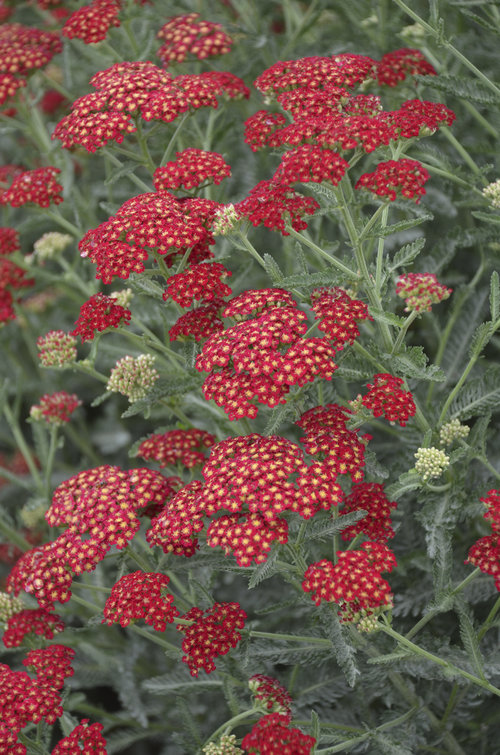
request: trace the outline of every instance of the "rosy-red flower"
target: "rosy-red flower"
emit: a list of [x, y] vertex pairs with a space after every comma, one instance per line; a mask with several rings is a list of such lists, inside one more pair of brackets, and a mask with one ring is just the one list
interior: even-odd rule
[[116, 328], [122, 325], [130, 323], [131, 313], [128, 309], [117, 304], [115, 299], [102, 293], [98, 293], [91, 296], [80, 308], [80, 315], [75, 323], [76, 327], [70, 334], [72, 336], [80, 335], [82, 342], [93, 339], [96, 331], [102, 332], [112, 327]]
[[454, 289], [448, 288], [443, 284], [439, 283], [435, 275], [431, 273], [407, 273], [399, 277], [396, 286], [396, 294], [401, 298], [405, 299], [406, 306], [405, 311], [431, 311], [432, 305], [448, 298]]
[[208, 304], [189, 311], [180, 316], [169, 331], [169, 338], [171, 341], [178, 340], [184, 340], [193, 338], [197, 341], [203, 340], [215, 333], [224, 329], [224, 325], [222, 320], [220, 314], [225, 307], [227, 302], [219, 297], [215, 297]]
[[189, 148], [176, 153], [176, 160], [168, 162], [165, 166], [156, 169], [153, 176], [153, 183], [157, 191], [170, 189], [174, 190], [183, 187], [187, 190], [206, 184], [220, 184], [223, 179], [231, 175], [231, 168], [220, 154], [193, 148]]
[[158, 573], [148, 573], [137, 571], [120, 578], [114, 585], [104, 607], [102, 623], [112, 624], [117, 623], [126, 628], [133, 620], [144, 619], [145, 623], [154, 627], [155, 631], [165, 631], [167, 623], [172, 623], [179, 612], [173, 604], [174, 597], [165, 591], [170, 580], [168, 576]]
[[186, 308], [192, 305], [194, 300], [208, 302], [218, 297], [231, 296], [232, 290], [223, 280], [233, 274], [220, 263], [211, 262], [199, 264], [192, 264], [187, 269], [180, 273], [172, 275], [168, 280], [167, 287], [163, 297], [166, 302], [170, 298]]
[[356, 523], [342, 530], [342, 538], [349, 541], [359, 534], [365, 534], [369, 540], [382, 543], [386, 543], [388, 539], [394, 537], [394, 530], [392, 529], [391, 510], [397, 507], [396, 502], [389, 501], [385, 494], [383, 485], [378, 483], [369, 483], [364, 482], [353, 485], [349, 494], [344, 500], [344, 507], [341, 513], [343, 515], [356, 511], [362, 510], [366, 511], [366, 515]]
[[166, 67], [173, 62], [183, 62], [187, 56], [195, 57], [200, 60], [229, 53], [231, 49], [232, 40], [224, 31], [220, 24], [202, 20], [197, 20], [200, 18], [198, 13], [191, 13], [170, 18], [162, 27], [156, 36], [164, 41], [157, 54]]
[[93, 0], [88, 4], [83, 6], [72, 13], [67, 19], [62, 30], [62, 34], [71, 39], [75, 37], [82, 40], [86, 44], [91, 44], [103, 41], [106, 37], [109, 30], [112, 26], [120, 26], [118, 15], [121, 5], [120, 0]]
[[358, 322], [367, 319], [372, 319], [369, 314], [367, 305], [361, 301], [350, 297], [344, 289], [338, 287], [329, 289], [315, 289], [312, 293], [312, 309], [315, 313], [315, 319], [319, 320], [318, 328], [332, 344], [334, 350], [342, 350], [346, 344], [352, 344], [359, 335]]
[[408, 199], [414, 199], [417, 204], [425, 193], [424, 185], [431, 175], [418, 161], [403, 158], [379, 163], [374, 172], [362, 174], [355, 186], [356, 189], [364, 188], [378, 196], [387, 196], [390, 201], [395, 201], [398, 195]]
[[180, 465], [191, 468], [206, 461], [206, 457], [203, 451], [212, 446], [216, 440], [214, 435], [198, 428], [191, 428], [186, 430], [180, 429], [170, 430], [164, 433], [151, 434], [138, 446], [137, 455], [145, 460], [155, 460], [163, 467]]
[[60, 644], [54, 644], [44, 648], [29, 651], [23, 661], [23, 665], [35, 671], [37, 678], [37, 683], [55, 689], [60, 689], [64, 686], [65, 679], [74, 675], [74, 671], [71, 665], [75, 655], [75, 651], [71, 648]]
[[89, 719], [82, 719], [79, 725], [76, 726], [70, 734], [59, 741], [59, 742], [51, 752], [51, 755], [106, 755], [106, 741], [102, 734], [103, 726], [99, 723], [89, 724]]
[[182, 648], [185, 654], [181, 660], [188, 665], [191, 676], [197, 677], [200, 670], [203, 669], [208, 673], [216, 669], [214, 659], [219, 656], [227, 654], [231, 648], [235, 648], [241, 638], [239, 630], [243, 629], [247, 615], [237, 602], [231, 603], [215, 603], [211, 608], [204, 610], [195, 606], [180, 618], [194, 622], [190, 625], [185, 624], [177, 626], [178, 631], [184, 633]]
[[45, 208], [49, 207], [50, 203], [58, 204], [62, 202], [63, 198], [61, 195], [62, 185], [57, 182], [56, 177], [60, 172], [60, 170], [51, 166], [25, 171], [15, 176], [9, 188], [0, 193], [0, 204], [8, 204], [14, 207], [19, 207], [28, 203], [33, 203]]
[[37, 421], [42, 420], [50, 424], [58, 425], [62, 425], [70, 420], [71, 415], [82, 403], [76, 394], [69, 394], [64, 391], [60, 391], [53, 394], [44, 394], [40, 399], [40, 404], [31, 406], [30, 413], [31, 418]]
[[379, 84], [387, 85], [393, 87], [405, 79], [408, 75], [412, 76], [417, 74], [424, 75], [436, 75], [436, 70], [418, 49], [403, 48], [384, 54], [377, 64], [376, 76]]
[[246, 218], [255, 226], [263, 224], [266, 228], [279, 230], [284, 235], [288, 235], [284, 224], [288, 221], [294, 230], [299, 231], [308, 227], [304, 219], [304, 215], [313, 215], [320, 205], [311, 197], [306, 197], [290, 188], [283, 180], [261, 180], [250, 192], [248, 197], [234, 205], [240, 217]]
[[314, 145], [307, 144], [288, 151], [282, 156], [280, 164], [272, 179], [289, 185], [299, 182], [305, 183], [312, 182], [319, 183], [326, 182], [335, 186], [339, 183], [348, 167], [348, 163], [334, 151]]
[[366, 384], [370, 391], [362, 398], [362, 404], [373, 413], [375, 417], [383, 416], [390, 422], [398, 422], [401, 426], [405, 426], [409, 418], [415, 415], [416, 411], [416, 407], [412, 395], [409, 391], [402, 390], [401, 387], [404, 383], [402, 379], [386, 373], [373, 375], [373, 383]]
[[275, 678], [262, 674], [256, 674], [249, 678], [248, 685], [256, 703], [267, 712], [288, 713], [291, 711], [292, 699], [286, 688], [281, 685]]
[[43, 607], [36, 609], [25, 609], [15, 614], [8, 619], [5, 631], [3, 635], [3, 642], [6, 647], [17, 647], [22, 644], [26, 635], [34, 634], [49, 639], [53, 639], [54, 633], [63, 631], [65, 625], [60, 616], [56, 614], [51, 613]]
[[289, 753], [295, 755], [310, 755], [316, 742], [316, 738], [303, 734], [298, 728], [290, 728], [291, 715], [275, 712], [263, 717], [254, 725], [252, 729], [242, 740], [242, 745], [244, 752], [259, 755], [284, 755]]

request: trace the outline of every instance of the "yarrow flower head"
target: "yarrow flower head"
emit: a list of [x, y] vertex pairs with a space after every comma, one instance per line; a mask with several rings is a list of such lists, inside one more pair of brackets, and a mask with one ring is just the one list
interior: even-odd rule
[[377, 79], [379, 84], [393, 87], [405, 79], [409, 75], [436, 75], [436, 71], [419, 50], [408, 48], [403, 48], [384, 54], [377, 65]]
[[106, 741], [102, 734], [103, 726], [99, 723], [94, 723], [89, 725], [89, 719], [82, 719], [79, 725], [76, 726], [70, 734], [59, 741], [59, 742], [51, 752], [51, 755], [92, 755], [107, 755]]
[[117, 17], [121, 7], [121, 0], [91, 0], [93, 1], [76, 10], [66, 20], [61, 33], [68, 38], [77, 38], [82, 40], [86, 44], [93, 44], [104, 40], [109, 30], [112, 26], [120, 26], [120, 21]]
[[33, 203], [45, 208], [49, 207], [51, 202], [57, 205], [63, 201], [61, 194], [63, 186], [57, 182], [56, 177], [61, 171], [57, 168], [49, 166], [32, 170], [25, 171], [14, 177], [10, 187], [0, 193], [0, 204], [7, 204], [13, 207], [19, 207], [29, 203]]
[[320, 205], [313, 198], [304, 196], [290, 188], [288, 184], [280, 180], [261, 180], [250, 192], [249, 196], [234, 206], [241, 218], [246, 218], [255, 226], [262, 224], [267, 228], [279, 230], [284, 236], [288, 235], [285, 225], [288, 221], [294, 230], [299, 231], [308, 227], [303, 215], [313, 215]]
[[195, 300], [208, 302], [214, 299], [232, 295], [232, 289], [223, 280], [233, 274], [220, 263], [213, 262], [191, 265], [184, 271], [170, 277], [163, 297], [166, 302], [170, 298], [187, 309]]
[[262, 710], [267, 713], [275, 712], [283, 714], [287, 714], [291, 712], [292, 699], [287, 690], [274, 678], [261, 674], [255, 674], [249, 679], [248, 684], [254, 698], [254, 706]]
[[342, 540], [351, 540], [359, 534], [365, 534], [370, 541], [384, 543], [395, 535], [391, 520], [391, 510], [397, 508], [397, 503], [388, 500], [385, 494], [383, 485], [378, 483], [369, 483], [363, 482], [353, 485], [349, 494], [344, 500], [344, 506], [340, 514], [345, 515], [352, 512], [362, 510], [366, 511], [366, 515], [356, 523], [342, 530]]
[[417, 161], [404, 158], [379, 163], [373, 173], [366, 173], [361, 176], [355, 185], [356, 189], [366, 189], [378, 196], [387, 197], [391, 201], [395, 201], [398, 195], [408, 199], [414, 199], [417, 204], [425, 193], [424, 185], [430, 176], [427, 170]]
[[464, 439], [468, 436], [471, 428], [467, 425], [462, 425], [459, 419], [456, 418], [443, 425], [440, 429], [440, 444], [443, 446], [450, 446], [455, 440]]
[[174, 597], [165, 591], [170, 580], [168, 576], [158, 573], [147, 573], [140, 571], [121, 577], [113, 587], [104, 607], [102, 623], [112, 624], [117, 623], [124, 627], [139, 619], [144, 619], [146, 624], [153, 626], [156, 631], [165, 631], [167, 623], [172, 623], [179, 612], [173, 604]]
[[137, 455], [146, 460], [156, 460], [161, 467], [181, 465], [188, 468], [192, 468], [199, 464], [205, 463], [206, 457], [203, 451], [215, 444], [215, 436], [203, 430], [192, 428], [187, 430], [177, 429], [168, 431], [162, 434], [152, 434], [138, 446]]
[[416, 407], [411, 393], [400, 389], [404, 382], [403, 379], [384, 373], [374, 375], [373, 382], [367, 384], [369, 391], [362, 399], [362, 404], [373, 413], [375, 417], [383, 416], [390, 422], [398, 422], [401, 426], [405, 426], [409, 418], [415, 415], [416, 411]]
[[306, 571], [302, 585], [304, 591], [311, 593], [312, 599], [318, 606], [322, 600], [336, 603], [339, 607], [339, 614], [341, 622], [358, 624], [370, 617], [375, 617], [392, 607], [392, 595], [389, 584], [381, 576], [381, 572], [390, 572], [396, 564], [395, 556], [385, 544], [372, 542], [365, 542], [361, 550], [351, 551], [338, 551], [336, 565], [325, 559], [309, 566]]
[[39, 357], [41, 365], [45, 367], [55, 367], [62, 368], [68, 366], [76, 361], [77, 355], [76, 345], [77, 341], [71, 334], [60, 330], [56, 331], [50, 331], [44, 336], [40, 336], [37, 340], [37, 347], [39, 351]]
[[192, 677], [197, 677], [200, 670], [203, 669], [208, 673], [215, 670], [214, 658], [227, 654], [231, 648], [235, 648], [241, 638], [240, 630], [244, 628], [247, 615], [237, 602], [231, 603], [215, 603], [211, 608], [204, 610], [195, 606], [180, 618], [192, 622], [192, 625], [178, 625], [177, 629], [184, 634], [182, 648], [185, 654], [181, 660], [188, 665]]
[[432, 305], [448, 298], [451, 294], [453, 290], [438, 282], [436, 276], [430, 273], [407, 273], [399, 277], [396, 286], [396, 292], [399, 297], [405, 299], [406, 306], [404, 311], [431, 311]]
[[243, 755], [244, 751], [236, 746], [236, 736], [233, 734], [229, 735], [223, 733], [217, 742], [211, 742], [203, 746], [202, 751], [205, 755]]
[[231, 169], [220, 154], [193, 148], [189, 148], [176, 153], [176, 160], [168, 162], [165, 166], [156, 169], [153, 176], [153, 183], [157, 191], [170, 189], [174, 190], [183, 187], [188, 190], [201, 186], [205, 183], [219, 185], [224, 178], [231, 176]]
[[283, 753], [293, 753], [293, 755], [310, 755], [316, 742], [316, 738], [303, 734], [298, 728], [290, 728], [291, 716], [278, 713], [270, 713], [259, 720], [242, 740], [242, 745], [245, 753], [252, 753], [256, 755], [264, 753], [268, 755], [279, 755]]
[[414, 455], [416, 459], [415, 470], [424, 482], [430, 479], [440, 477], [445, 470], [450, 466], [450, 458], [443, 450], [432, 447], [427, 448], [419, 448]]
[[483, 195], [488, 199], [493, 207], [500, 210], [500, 179], [497, 179], [496, 181], [489, 184], [482, 190]]
[[344, 175], [348, 165], [347, 161], [335, 152], [315, 145], [305, 144], [288, 151], [282, 156], [280, 164], [272, 179], [290, 185], [297, 182], [306, 183], [310, 182], [319, 183], [326, 182], [334, 186], [338, 184]]
[[49, 232], [44, 234], [36, 241], [35, 241], [33, 249], [37, 259], [42, 262], [53, 259], [60, 255], [68, 246], [73, 240], [73, 239], [70, 235], [57, 232]]
[[6, 629], [3, 636], [3, 642], [6, 647], [17, 647], [22, 644], [26, 635], [35, 635], [43, 637], [46, 639], [53, 639], [55, 633], [61, 632], [65, 629], [65, 624], [59, 615], [52, 613], [45, 608], [31, 609], [23, 609], [8, 618]]
[[224, 329], [224, 325], [220, 316], [227, 303], [224, 299], [215, 296], [207, 305], [198, 307], [181, 315], [168, 332], [170, 341], [193, 339], [197, 341], [205, 340], [211, 335]]
[[25, 608], [24, 603], [18, 598], [7, 593], [0, 591], [0, 626], [5, 627], [10, 618], [17, 614], [21, 613]]
[[75, 323], [76, 327], [71, 333], [72, 336], [80, 335], [82, 342], [93, 339], [96, 332], [103, 332], [112, 327], [116, 328], [129, 323], [131, 318], [131, 312], [117, 303], [115, 298], [99, 293], [91, 296], [89, 300], [82, 305], [80, 309], [80, 315]]
[[226, 235], [232, 232], [240, 220], [240, 216], [235, 207], [234, 204], [227, 204], [218, 208], [214, 214], [211, 228], [213, 235]]
[[372, 319], [369, 314], [367, 305], [359, 300], [351, 298], [344, 289], [338, 287], [330, 289], [315, 289], [312, 293], [312, 309], [315, 313], [315, 319], [320, 320], [318, 330], [324, 332], [327, 339], [332, 342], [332, 347], [338, 351], [343, 349], [346, 344], [352, 344], [359, 335], [358, 322], [368, 319]]
[[200, 20], [198, 13], [191, 13], [170, 18], [162, 27], [156, 36], [164, 42], [157, 53], [166, 68], [173, 62], [183, 62], [187, 56], [193, 56], [200, 60], [229, 53], [232, 45], [232, 40], [224, 31], [221, 24]]
[[128, 355], [119, 360], [111, 372], [107, 385], [107, 390], [120, 393], [128, 398], [131, 403], [145, 397], [159, 377], [159, 373], [154, 367], [154, 356], [147, 354], [142, 354], [137, 357], [133, 357]]
[[62, 425], [70, 420], [71, 415], [82, 403], [76, 394], [69, 394], [64, 391], [60, 391], [53, 394], [43, 394], [38, 405], [33, 405], [30, 410], [30, 417], [36, 421], [44, 421], [49, 424], [54, 425]]

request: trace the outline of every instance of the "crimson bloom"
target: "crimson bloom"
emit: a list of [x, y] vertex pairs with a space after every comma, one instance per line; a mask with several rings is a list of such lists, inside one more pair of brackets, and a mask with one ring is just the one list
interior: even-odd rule
[[60, 740], [51, 753], [51, 755], [90, 755], [106, 755], [106, 741], [102, 734], [103, 725], [99, 723], [89, 724], [89, 719], [82, 719], [79, 725], [77, 725], [69, 735]]
[[316, 738], [303, 734], [298, 728], [290, 728], [291, 714], [270, 713], [259, 720], [242, 740], [242, 747], [246, 753], [273, 755], [283, 755], [287, 753], [295, 755], [310, 755], [316, 742]]
[[417, 204], [425, 193], [424, 185], [430, 177], [430, 173], [417, 161], [404, 158], [398, 160], [393, 160], [379, 163], [373, 173], [366, 173], [361, 176], [355, 185], [356, 189], [364, 188], [378, 196], [387, 196], [390, 201], [395, 201], [398, 194], [405, 198], [414, 199]]
[[173, 604], [173, 596], [165, 592], [170, 580], [167, 575], [156, 573], [145, 573], [140, 570], [120, 578], [113, 587], [104, 607], [104, 618], [101, 622], [110, 625], [117, 622], [124, 628], [137, 619], [144, 619], [146, 624], [153, 626], [156, 631], [165, 631], [167, 623], [172, 623], [179, 612]]
[[101, 333], [111, 327], [118, 327], [123, 324], [129, 324], [132, 313], [127, 309], [117, 304], [114, 298], [98, 292], [80, 307], [80, 315], [75, 323], [76, 327], [70, 334], [72, 336], [80, 335], [82, 342], [93, 339], [96, 331]]
[[211, 608], [204, 610], [195, 606], [180, 618], [191, 621], [191, 625], [183, 624], [178, 625], [177, 629], [184, 634], [182, 648], [185, 654], [181, 660], [188, 665], [191, 676], [197, 677], [202, 668], [208, 673], [216, 669], [214, 659], [219, 656], [226, 654], [237, 645], [242, 636], [238, 630], [243, 629], [247, 615], [237, 602], [231, 603], [215, 603]]
[[389, 422], [398, 422], [401, 426], [405, 426], [408, 419], [416, 414], [416, 407], [411, 393], [401, 389], [404, 381], [400, 378], [385, 373], [373, 375], [373, 383], [366, 384], [370, 391], [362, 398], [362, 404], [367, 408], [372, 411], [375, 417], [384, 416]]

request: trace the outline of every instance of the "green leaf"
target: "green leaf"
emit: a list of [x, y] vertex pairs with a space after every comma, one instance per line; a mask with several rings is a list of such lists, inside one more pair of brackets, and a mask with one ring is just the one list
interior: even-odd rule
[[311, 728], [310, 735], [318, 742], [320, 739], [321, 730], [320, 721], [318, 714], [313, 710], [311, 710]]
[[416, 472], [409, 471], [401, 475], [396, 482], [386, 488], [385, 493], [389, 500], [400, 500], [405, 494], [422, 486], [422, 483]]
[[464, 99], [470, 102], [478, 103], [488, 105], [500, 103], [500, 97], [496, 96], [494, 92], [481, 82], [476, 79], [448, 75], [443, 74], [441, 75], [416, 75], [416, 79], [430, 88]]
[[284, 404], [280, 404], [272, 410], [271, 415], [265, 428], [263, 434], [267, 436], [275, 434], [285, 422], [292, 422], [299, 417], [300, 413], [296, 404], [293, 400], [293, 396]]
[[375, 235], [378, 237], [386, 237], [399, 232], [413, 228], [427, 221], [433, 220], [434, 216], [430, 213], [426, 213], [413, 218], [407, 219], [378, 230]]
[[490, 297], [489, 301], [490, 305], [491, 319], [492, 321], [496, 321], [500, 316], [500, 289], [499, 276], [497, 271], [494, 271], [491, 276], [490, 281]]
[[138, 293], [144, 293], [157, 299], [163, 300], [163, 296], [164, 288], [157, 282], [146, 276], [146, 277], [129, 278], [131, 287]]
[[330, 538], [334, 535], [339, 533], [348, 527], [354, 524], [365, 517], [368, 512], [364, 510], [360, 510], [337, 517], [334, 521], [329, 517], [325, 519], [311, 523], [308, 528], [306, 537], [307, 541], [317, 539], [321, 540]]
[[425, 245], [426, 237], [420, 237], [414, 241], [403, 246], [394, 256], [388, 267], [388, 271], [392, 272], [398, 268], [410, 265], [420, 253]]
[[500, 367], [492, 367], [485, 372], [483, 376], [466, 382], [450, 406], [450, 415], [452, 419], [457, 418], [461, 420], [466, 420], [475, 416], [481, 416], [496, 411], [500, 404]]
[[121, 415], [123, 419], [129, 417], [142, 413], [163, 398], [179, 395], [183, 395], [201, 387], [203, 380], [202, 376], [197, 373], [172, 373], [172, 374], [157, 381], [147, 396], [132, 403], [128, 409]]
[[392, 325], [401, 329], [405, 325], [406, 318], [398, 316], [390, 312], [388, 312], [369, 306], [369, 313], [375, 321], [381, 322]]
[[343, 280], [339, 274], [330, 270], [325, 270], [324, 272], [312, 273], [311, 274], [301, 273], [285, 277], [281, 280], [280, 285], [285, 288], [322, 286], [335, 285]]
[[101, 405], [107, 398], [111, 396], [113, 392], [111, 391], [105, 391], [105, 392], [97, 396], [91, 403], [91, 407], [95, 407]]
[[134, 161], [124, 161], [120, 169], [114, 169], [112, 173], [105, 179], [104, 184], [106, 187], [115, 183], [115, 182], [123, 177], [135, 172], [138, 166], [138, 163]]
[[475, 629], [470, 609], [461, 596], [457, 596], [455, 600], [455, 609], [459, 617], [460, 629], [460, 634], [464, 648], [468, 655], [471, 663], [475, 669], [480, 678], [485, 679], [484, 668], [484, 660], [480, 648], [476, 629]]
[[500, 36], [500, 29], [496, 26], [490, 23], [485, 19], [477, 14], [469, 10], [462, 7], [460, 8], [460, 12], [469, 17], [479, 25], [495, 34]]
[[164, 695], [167, 693], [181, 694], [185, 692], [189, 695], [204, 691], [208, 689], [218, 688], [222, 688], [222, 681], [218, 680], [205, 679], [201, 677], [195, 681], [190, 677], [189, 678], [180, 671], [177, 671], [143, 681], [141, 685], [144, 690], [154, 695]]
[[445, 380], [445, 375], [439, 366], [433, 364], [428, 366], [428, 358], [422, 346], [418, 346], [408, 347], [403, 345], [399, 353], [392, 356], [388, 354], [383, 355], [382, 361], [388, 361], [393, 372], [402, 376], [424, 380], [440, 382]]
[[494, 332], [491, 322], [484, 322], [477, 327], [473, 335], [469, 350], [469, 354], [471, 358], [478, 357], [486, 346]]
[[500, 224], [500, 214], [487, 213], [480, 211], [472, 211], [471, 214], [478, 219], [496, 225]]
[[279, 571], [279, 568], [276, 564], [278, 557], [278, 548], [275, 548], [271, 553], [265, 562], [262, 563], [255, 567], [248, 584], [249, 589], [252, 589], [265, 580], [271, 577]]
[[347, 640], [347, 631], [340, 623], [337, 613], [330, 604], [323, 604], [320, 608], [321, 621], [329, 640], [331, 641], [336, 660], [344, 675], [349, 686], [353, 687], [360, 672], [355, 662], [355, 649]]
[[284, 276], [279, 266], [275, 260], [271, 255], [266, 253], [263, 256], [266, 271], [274, 285], [281, 285]]

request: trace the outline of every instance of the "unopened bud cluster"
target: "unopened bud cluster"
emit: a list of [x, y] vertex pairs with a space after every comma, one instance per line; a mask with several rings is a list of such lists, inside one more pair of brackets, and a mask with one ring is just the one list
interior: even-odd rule
[[440, 444], [444, 446], [449, 446], [456, 440], [466, 438], [470, 431], [469, 426], [461, 424], [459, 420], [455, 418], [441, 427], [440, 432]]
[[127, 288], [119, 291], [112, 292], [110, 295], [110, 298], [114, 299], [117, 305], [118, 305], [127, 309], [133, 297], [133, 293], [131, 288]]
[[206, 755], [238, 755], [245, 752], [236, 746], [236, 736], [233, 734], [229, 735], [223, 734], [218, 742], [219, 743], [209, 743], [202, 748], [202, 752]]
[[50, 260], [56, 257], [66, 249], [73, 239], [70, 235], [57, 232], [49, 232], [42, 235], [34, 244], [34, 253], [36, 254], [36, 258], [40, 261]]
[[37, 340], [37, 344], [41, 365], [45, 367], [65, 367], [75, 362], [77, 357], [76, 340], [73, 336], [63, 331], [50, 331], [44, 336], [40, 336]]
[[419, 448], [415, 454], [416, 461], [415, 468], [416, 471], [424, 482], [432, 478], [440, 477], [443, 472], [449, 467], [450, 459], [443, 451], [434, 447], [428, 448]]
[[22, 601], [18, 598], [0, 591], [0, 625], [6, 625], [9, 619], [14, 615], [22, 611], [25, 607]]
[[159, 377], [159, 373], [154, 367], [154, 358], [152, 355], [142, 354], [135, 358], [129, 355], [126, 356], [117, 362], [110, 375], [107, 385], [107, 391], [118, 392], [128, 397], [129, 401], [132, 402], [145, 397], [155, 382]]
[[500, 209], [500, 179], [495, 180], [497, 181], [491, 183], [484, 188], [482, 192], [485, 197], [490, 200], [491, 204], [494, 208]]
[[225, 235], [231, 232], [240, 218], [233, 204], [228, 204], [216, 211], [211, 230], [214, 235]]

